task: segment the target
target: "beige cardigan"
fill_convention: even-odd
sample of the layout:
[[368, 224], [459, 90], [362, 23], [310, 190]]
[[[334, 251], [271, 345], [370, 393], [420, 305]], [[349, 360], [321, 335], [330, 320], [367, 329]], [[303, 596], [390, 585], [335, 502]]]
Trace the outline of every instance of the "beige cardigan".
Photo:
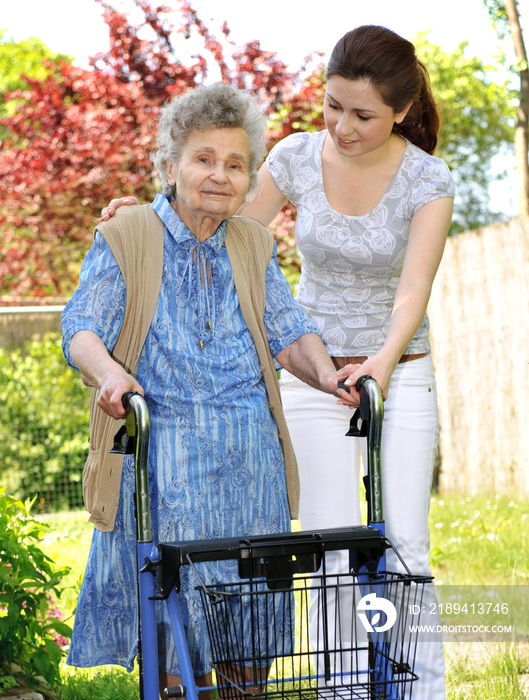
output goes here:
[[[120, 208], [113, 218], [97, 227], [109, 246], [123, 275], [127, 291], [124, 323], [111, 357], [136, 376], [140, 356], [157, 303], [161, 284], [163, 264], [163, 223], [150, 205]], [[265, 280], [266, 271], [273, 249], [273, 237], [267, 229], [251, 219], [236, 217], [229, 220], [226, 242], [242, 313], [255, 344], [269, 399], [269, 406], [276, 422], [285, 460], [286, 478], [290, 512], [293, 519], [298, 518], [299, 480], [295, 457], [284, 415], [275, 365], [270, 352], [263, 320], [266, 297]], [[93, 389], [90, 408], [90, 449], [83, 473], [83, 496], [92, 522], [99, 531], [113, 531], [118, 508], [123, 456], [110, 453], [114, 436], [123, 422], [112, 419], [97, 406], [99, 391]]]

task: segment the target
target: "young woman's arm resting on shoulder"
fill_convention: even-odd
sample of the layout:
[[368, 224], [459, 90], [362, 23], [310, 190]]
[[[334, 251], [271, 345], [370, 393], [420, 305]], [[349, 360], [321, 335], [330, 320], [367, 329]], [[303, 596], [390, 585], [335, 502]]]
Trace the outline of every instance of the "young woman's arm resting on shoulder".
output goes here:
[[134, 196], [123, 196], [123, 197], [112, 199], [108, 205], [102, 209], [101, 213], [101, 217], [97, 219], [97, 223], [109, 220], [115, 213], [118, 208], [124, 205], [136, 205], [140, 204], [139, 200]]
[[425, 315], [434, 279], [442, 257], [453, 210], [453, 198], [445, 197], [433, 201], [421, 207], [413, 218], [402, 272], [395, 298], [387, 339], [380, 351], [366, 361], [346, 383], [353, 385], [358, 377], [367, 374], [373, 376], [380, 385], [384, 400], [387, 396], [391, 376], [399, 360], [421, 323]]

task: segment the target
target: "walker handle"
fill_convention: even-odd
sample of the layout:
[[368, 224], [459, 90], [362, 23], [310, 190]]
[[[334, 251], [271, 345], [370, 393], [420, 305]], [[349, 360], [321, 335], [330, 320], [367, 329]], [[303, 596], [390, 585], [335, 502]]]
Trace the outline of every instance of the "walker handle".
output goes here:
[[[355, 412], [351, 419], [349, 432], [345, 435], [358, 437], [366, 436], [368, 444], [368, 494], [369, 518], [371, 523], [384, 523], [383, 513], [381, 466], [380, 456], [382, 425], [384, 411], [382, 393], [376, 381], [370, 375], [363, 375], [356, 380], [356, 387], [360, 395], [360, 406]], [[362, 427], [357, 426], [360, 419], [362, 423]]]
[[148, 460], [150, 437], [150, 417], [146, 402], [142, 395], [135, 391], [128, 391], [122, 397], [122, 404], [127, 412], [126, 423], [127, 434], [134, 442], [136, 485], [136, 501], [138, 542], [152, 542], [152, 536], [149, 495]]

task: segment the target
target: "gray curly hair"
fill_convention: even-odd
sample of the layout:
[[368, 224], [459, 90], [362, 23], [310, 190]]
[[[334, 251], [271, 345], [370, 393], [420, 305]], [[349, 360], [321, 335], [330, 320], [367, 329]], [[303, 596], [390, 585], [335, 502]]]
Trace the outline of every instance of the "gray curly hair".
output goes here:
[[202, 131], [213, 128], [243, 128], [248, 135], [250, 143], [250, 155], [249, 170], [250, 174], [249, 193], [253, 190], [257, 183], [257, 171], [264, 154], [266, 139], [266, 122], [253, 98], [246, 92], [221, 82], [206, 86], [200, 86], [182, 96], [173, 99], [165, 108], [159, 122], [157, 142], [158, 148], [154, 158], [154, 163], [160, 175], [163, 193], [170, 196], [175, 196], [175, 186], [169, 185], [167, 177], [167, 162], [179, 162], [183, 148], [191, 132], [195, 130]]

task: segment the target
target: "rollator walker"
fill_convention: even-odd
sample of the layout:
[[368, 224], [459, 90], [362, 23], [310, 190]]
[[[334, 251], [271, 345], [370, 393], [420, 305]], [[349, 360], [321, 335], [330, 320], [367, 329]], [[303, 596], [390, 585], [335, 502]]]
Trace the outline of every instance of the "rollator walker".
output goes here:
[[[340, 700], [402, 700], [411, 698], [413, 686], [418, 677], [414, 672], [419, 616], [411, 613], [422, 609], [423, 588], [432, 578], [412, 574], [384, 532], [380, 454], [383, 408], [382, 394], [375, 380], [366, 376], [357, 381], [361, 404], [352, 417], [348, 435], [367, 438], [368, 454], [366, 478], [367, 526], [235, 538], [153, 543], [149, 497], [148, 457], [150, 433], [149, 413], [143, 396], [133, 392], [124, 395], [123, 404], [127, 411], [126, 424], [116, 437], [115, 451], [135, 454], [139, 618], [139, 659], [141, 700], [159, 699], [158, 659], [155, 605], [167, 605], [183, 685], [165, 689], [165, 697], [198, 700], [199, 689], [195, 684], [178, 597], [181, 566], [193, 567], [206, 617], [218, 698], [232, 699], [245, 697]], [[211, 584], [198, 573], [197, 562], [237, 560], [240, 583]], [[326, 553], [347, 550], [349, 568], [338, 576], [326, 572]], [[236, 600], [250, 604], [250, 624], [241, 625], [232, 603]], [[386, 571], [386, 551], [393, 550], [407, 573]], [[337, 618], [344, 593], [350, 605], [348, 630]], [[321, 602], [309, 617], [311, 596], [317, 590]], [[281, 609], [281, 625], [266, 612]]]

